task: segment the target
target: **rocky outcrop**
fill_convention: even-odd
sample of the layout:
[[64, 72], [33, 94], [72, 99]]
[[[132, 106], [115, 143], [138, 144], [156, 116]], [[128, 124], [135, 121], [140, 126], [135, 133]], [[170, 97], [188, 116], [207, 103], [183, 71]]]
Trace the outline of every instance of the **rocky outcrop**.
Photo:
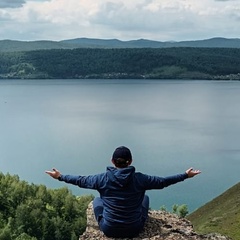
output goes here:
[[[139, 239], [146, 240], [148, 239], [153, 240], [231, 240], [231, 238], [218, 234], [200, 235], [193, 231], [193, 227], [190, 221], [184, 218], [179, 218], [177, 215], [163, 211], [149, 211], [149, 217], [145, 225], [144, 229], [137, 238], [133, 238], [133, 240], [141, 240]], [[93, 239], [96, 240], [108, 240], [113, 239], [107, 237], [100, 231], [97, 223], [94, 217], [92, 206], [92, 202], [88, 205], [87, 214], [87, 226], [86, 230], [83, 235], [81, 235], [79, 240]]]

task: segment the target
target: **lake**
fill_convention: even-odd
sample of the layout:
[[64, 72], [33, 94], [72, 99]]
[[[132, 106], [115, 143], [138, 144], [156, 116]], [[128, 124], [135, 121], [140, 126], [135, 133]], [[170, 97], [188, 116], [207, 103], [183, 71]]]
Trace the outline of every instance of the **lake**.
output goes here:
[[[117, 146], [124, 145], [131, 149], [133, 157], [133, 164], [137, 170], [151, 175], [168, 176], [183, 172], [190, 167], [200, 169], [203, 173], [196, 177], [161, 190], [147, 191], [151, 201], [151, 208], [158, 209], [164, 205], [170, 211], [173, 204], [186, 204], [191, 212], [217, 196], [233, 185], [239, 182], [240, 159], [240, 81], [194, 81], [172, 80], [0, 80], [0, 171], [4, 173], [17, 174], [23, 180], [36, 184], [44, 184], [51, 188], [57, 188], [67, 186], [63, 182], [54, 181], [43, 172], [56, 166], [63, 174], [86, 175], [93, 174], [105, 171], [106, 166], [111, 165], [110, 161], [112, 153]], [[68, 185], [75, 195], [88, 194], [98, 195], [95, 191], [82, 189]]]

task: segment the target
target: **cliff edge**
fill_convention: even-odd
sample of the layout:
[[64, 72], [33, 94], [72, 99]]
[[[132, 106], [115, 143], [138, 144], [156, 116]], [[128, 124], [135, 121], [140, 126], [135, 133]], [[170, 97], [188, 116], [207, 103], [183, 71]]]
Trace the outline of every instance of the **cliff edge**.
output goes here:
[[[180, 218], [176, 215], [168, 212], [162, 211], [157, 211], [149, 210], [149, 217], [146, 222], [144, 229], [137, 238], [133, 238], [133, 240], [138, 240], [142, 239], [147, 240], [147, 239], [154, 240], [231, 240], [231, 238], [216, 233], [204, 235], [200, 235], [193, 231], [193, 227], [190, 221], [184, 218]], [[88, 205], [87, 212], [87, 227], [84, 233], [80, 236], [79, 240], [93, 239], [96, 240], [109, 240], [114, 238], [109, 238], [104, 235], [99, 229], [98, 225], [96, 221], [93, 213], [92, 202]]]

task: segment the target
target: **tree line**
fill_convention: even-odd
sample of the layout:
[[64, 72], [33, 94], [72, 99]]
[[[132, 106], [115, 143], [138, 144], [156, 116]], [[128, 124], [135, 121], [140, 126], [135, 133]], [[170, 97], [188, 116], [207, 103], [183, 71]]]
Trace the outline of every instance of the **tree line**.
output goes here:
[[240, 49], [234, 48], [185, 48], [180, 47], [176, 48], [150, 48], [102, 49], [78, 48], [70, 50], [66, 49], [37, 50], [35, 51], [0, 53], [0, 78], [51, 78], [55, 79], [92, 78], [134, 78], [157, 79], [164, 79], [168, 78], [173, 79], [240, 79]]
[[89, 203], [93, 198], [93, 196], [84, 196], [78, 197], [73, 195], [68, 188], [65, 187], [57, 189], [49, 189], [44, 185], [29, 184], [28, 182], [20, 180], [18, 175], [13, 175], [0, 173], [0, 239], [5, 240], [77, 240], [81, 234], [85, 231], [86, 223], [86, 210]]

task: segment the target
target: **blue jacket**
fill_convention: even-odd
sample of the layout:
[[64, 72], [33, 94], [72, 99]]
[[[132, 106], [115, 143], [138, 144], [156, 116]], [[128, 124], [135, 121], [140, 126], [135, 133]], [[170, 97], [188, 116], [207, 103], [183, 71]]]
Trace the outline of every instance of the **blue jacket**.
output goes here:
[[135, 168], [131, 166], [121, 169], [113, 167], [107, 167], [107, 172], [90, 176], [82, 176], [62, 175], [58, 180], [68, 183], [76, 185], [82, 188], [95, 189], [100, 193], [104, 206], [103, 217], [109, 226], [119, 224], [133, 224], [138, 222], [141, 218], [142, 201], [146, 190], [155, 189], [160, 189], [184, 180], [189, 176], [185, 173], [163, 178], [164, 177], [150, 176], [139, 172], [135, 172]]

